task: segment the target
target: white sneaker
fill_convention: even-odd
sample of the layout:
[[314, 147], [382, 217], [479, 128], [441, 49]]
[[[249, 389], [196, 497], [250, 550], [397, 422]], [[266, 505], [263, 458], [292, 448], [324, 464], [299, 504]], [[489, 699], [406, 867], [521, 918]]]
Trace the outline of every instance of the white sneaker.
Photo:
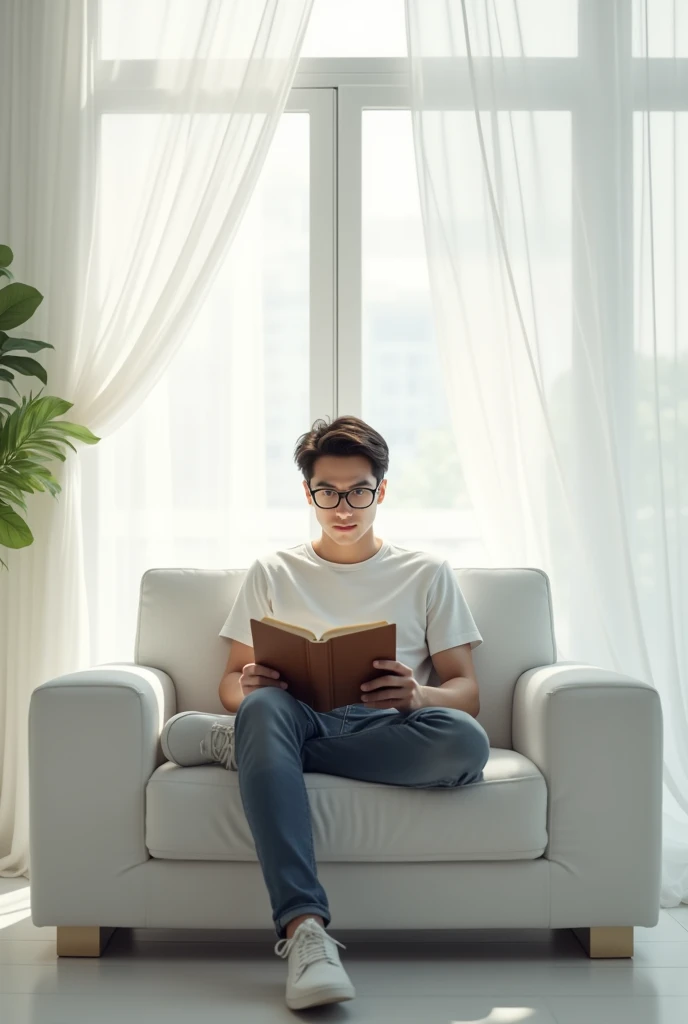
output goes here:
[[336, 940], [313, 918], [307, 918], [297, 928], [291, 938], [279, 940], [274, 948], [277, 955], [283, 958], [288, 957], [288, 975], [286, 989], [286, 1005], [292, 1009], [299, 1009], [353, 999], [355, 995], [355, 989], [343, 967], [336, 947], [347, 948]]
[[167, 759], [181, 766], [194, 766], [215, 763], [221, 763], [226, 769], [238, 771], [235, 754], [235, 716], [219, 716], [198, 712], [189, 711], [179, 713], [168, 720], [163, 729], [161, 736], [161, 747]]
[[221, 763], [228, 770], [238, 771], [235, 752], [235, 731], [234, 720], [230, 723], [216, 722], [202, 740], [200, 746], [201, 754], [209, 757], [214, 761]]

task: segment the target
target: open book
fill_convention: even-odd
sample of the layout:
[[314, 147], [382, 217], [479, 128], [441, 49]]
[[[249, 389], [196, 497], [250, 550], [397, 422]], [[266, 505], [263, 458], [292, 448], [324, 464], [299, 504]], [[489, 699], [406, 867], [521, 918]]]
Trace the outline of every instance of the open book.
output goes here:
[[250, 620], [255, 663], [276, 670], [289, 685], [288, 692], [317, 711], [324, 712], [350, 704], [362, 703], [360, 684], [390, 673], [386, 669], [374, 668], [374, 660], [396, 660], [396, 625], [383, 621], [342, 626], [329, 629], [319, 638], [308, 629], [267, 617]]

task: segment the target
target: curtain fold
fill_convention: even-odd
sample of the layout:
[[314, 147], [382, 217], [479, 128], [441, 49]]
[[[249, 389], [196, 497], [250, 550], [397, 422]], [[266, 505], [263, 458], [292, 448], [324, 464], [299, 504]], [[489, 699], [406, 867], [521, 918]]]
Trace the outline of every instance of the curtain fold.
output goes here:
[[688, 677], [685, 619], [688, 584], [688, 461], [685, 456], [688, 401], [688, 338], [679, 283], [685, 266], [687, 115], [652, 111], [654, 74], [671, 81], [666, 64], [656, 73], [648, 50], [646, 3], [635, 4], [636, 26], [626, 0], [549, 4], [547, 17], [559, 17], [560, 26], [527, 25], [520, 2], [499, 5], [469, 0], [406, 0], [415, 151], [438, 344], [462, 469], [493, 564], [541, 566], [551, 577], [560, 660], [582, 660], [652, 682], [661, 694], [665, 726], [665, 770], [663, 907], [688, 900]]
[[[99, 17], [107, 18], [110, 38], [130, 39], [131, 5], [95, 4], [87, 0], [7, 0], [0, 9], [0, 239], [13, 247], [15, 276], [43, 292], [44, 301], [24, 333], [52, 342], [56, 348], [45, 361], [51, 392], [74, 402], [68, 416], [103, 438], [124, 424], [155, 386], [177, 352], [229, 248], [258, 179], [293, 80], [313, 0], [203, 0], [184, 8], [174, 5], [148, 35], [148, 53], [131, 52], [131, 61], [100, 60]], [[6, 557], [10, 569], [0, 577], [0, 876], [28, 876], [28, 706], [32, 690], [47, 679], [90, 663], [89, 627], [85, 580], [80, 453], [55, 469], [63, 489], [57, 501], [38, 494], [27, 502], [35, 544]], [[138, 137], [123, 139], [137, 165], [134, 189], [119, 209], [99, 214], [104, 170], [99, 161], [103, 137], [117, 133], [117, 114], [107, 111], [108, 84], [119, 85], [121, 75], [130, 76], [130, 103], [137, 105], [136, 81], [155, 82], [155, 102], [142, 115]], [[106, 217], [119, 217], [118, 232], [109, 231]]]

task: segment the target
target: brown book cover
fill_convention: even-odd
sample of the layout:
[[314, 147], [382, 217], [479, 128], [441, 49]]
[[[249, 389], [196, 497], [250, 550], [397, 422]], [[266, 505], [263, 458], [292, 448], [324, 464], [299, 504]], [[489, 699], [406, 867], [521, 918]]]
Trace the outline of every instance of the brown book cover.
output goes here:
[[360, 687], [363, 683], [388, 674], [388, 670], [373, 667], [374, 660], [396, 660], [396, 625], [383, 621], [342, 626], [326, 630], [320, 638], [308, 629], [267, 617], [250, 620], [255, 663], [276, 670], [288, 685], [288, 692], [317, 711], [326, 712], [345, 705], [362, 703]]

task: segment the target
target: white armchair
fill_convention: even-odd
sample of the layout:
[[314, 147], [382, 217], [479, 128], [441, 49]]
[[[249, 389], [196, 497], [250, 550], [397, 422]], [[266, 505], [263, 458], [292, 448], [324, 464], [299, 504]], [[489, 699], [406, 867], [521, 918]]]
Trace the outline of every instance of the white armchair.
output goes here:
[[[481, 695], [480, 718], [493, 747], [481, 783], [449, 790], [404, 789], [308, 772], [306, 776], [320, 878], [328, 894], [334, 926], [341, 929], [573, 928], [591, 956], [632, 956], [634, 925], [653, 926], [659, 917], [662, 769], [662, 715], [658, 691], [644, 682], [584, 664], [557, 663], [549, 578], [537, 569], [455, 569], [485, 643], [473, 652]], [[160, 569], [143, 576], [133, 664], [103, 665], [50, 680], [33, 691], [29, 712], [30, 864], [33, 923], [56, 926], [58, 956], [99, 956], [114, 928], [272, 929], [271, 910], [239, 792], [237, 774], [215, 765], [184, 768], [165, 761], [159, 741], [163, 725], [176, 712], [191, 709], [226, 715], [217, 695], [229, 643], [218, 635], [245, 572]]]

